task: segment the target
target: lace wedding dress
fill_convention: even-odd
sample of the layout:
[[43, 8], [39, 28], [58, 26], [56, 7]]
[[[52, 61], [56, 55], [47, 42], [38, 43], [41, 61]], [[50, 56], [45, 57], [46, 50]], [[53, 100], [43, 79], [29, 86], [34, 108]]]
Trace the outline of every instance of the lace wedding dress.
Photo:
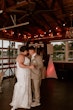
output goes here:
[[[17, 81], [14, 87], [14, 89], [12, 101], [10, 104], [10, 105], [14, 107], [10, 110], [14, 110], [18, 108], [23, 108], [30, 109], [31, 104], [32, 100], [31, 91], [31, 82], [30, 73], [30, 69], [26, 68], [23, 68], [19, 67], [19, 65], [17, 61], [17, 66], [16, 75]], [[29, 65], [30, 61], [26, 56], [25, 59], [24, 63], [25, 65]]]

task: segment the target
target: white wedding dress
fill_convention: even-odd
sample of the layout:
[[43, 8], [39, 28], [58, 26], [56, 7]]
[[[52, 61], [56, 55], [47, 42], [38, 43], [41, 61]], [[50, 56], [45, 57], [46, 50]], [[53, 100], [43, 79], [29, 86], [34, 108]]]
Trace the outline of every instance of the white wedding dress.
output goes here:
[[[19, 67], [18, 61], [16, 64], [17, 64], [16, 76], [17, 80], [16, 85], [15, 83], [14, 89], [12, 101], [10, 104], [10, 105], [14, 107], [10, 110], [14, 110], [18, 108], [25, 108], [30, 109], [32, 100], [31, 91], [31, 80], [30, 73], [30, 69], [26, 68], [23, 68]], [[30, 61], [26, 56], [25, 59], [24, 63], [25, 65], [29, 65]]]

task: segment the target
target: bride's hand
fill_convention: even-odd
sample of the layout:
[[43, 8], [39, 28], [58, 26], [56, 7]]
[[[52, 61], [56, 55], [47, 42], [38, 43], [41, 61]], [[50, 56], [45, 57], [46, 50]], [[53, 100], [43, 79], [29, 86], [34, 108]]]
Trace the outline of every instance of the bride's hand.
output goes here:
[[34, 65], [30, 65], [29, 68], [32, 69], [34, 68]]
[[34, 65], [30, 65], [29, 69], [30, 67], [30, 69], [34, 69]]

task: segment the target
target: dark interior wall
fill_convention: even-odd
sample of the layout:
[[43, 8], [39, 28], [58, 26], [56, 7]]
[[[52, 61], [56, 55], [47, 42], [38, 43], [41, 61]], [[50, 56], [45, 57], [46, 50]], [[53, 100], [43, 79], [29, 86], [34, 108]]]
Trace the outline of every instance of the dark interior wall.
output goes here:
[[59, 79], [72, 80], [73, 80], [73, 63], [55, 63], [57, 62], [54, 63], [57, 75]]

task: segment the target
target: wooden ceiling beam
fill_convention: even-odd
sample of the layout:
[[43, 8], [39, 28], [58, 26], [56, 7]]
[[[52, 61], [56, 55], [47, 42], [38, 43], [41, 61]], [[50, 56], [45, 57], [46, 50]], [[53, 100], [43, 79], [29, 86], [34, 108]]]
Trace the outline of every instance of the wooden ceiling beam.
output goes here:
[[46, 7], [43, 2], [42, 0], [35, 0], [36, 4], [40, 6], [38, 7], [41, 8], [46, 9]]
[[55, 4], [56, 0], [52, 0], [52, 2], [50, 6], [50, 9], [53, 9]]
[[57, 1], [61, 9], [63, 14], [65, 14], [66, 13], [64, 9], [63, 0], [58, 0], [60, 1]]
[[33, 19], [35, 18], [30, 16], [29, 18], [29, 22], [32, 24], [29, 26], [33, 27], [32, 26], [40, 28], [43, 30], [45, 30], [44, 26], [43, 26], [36, 21], [36, 19]]
[[26, 1], [22, 2], [13, 6], [10, 7], [6, 9], [6, 12], [12, 12], [12, 11], [17, 9], [18, 8], [23, 7], [29, 4], [29, 2], [24, 2]]
[[7, 9], [6, 12], [19, 14], [25, 14], [26, 12], [26, 11], [14, 9], [15, 10], [8, 11]]
[[[45, 14], [46, 17], [46, 14], [47, 14], [48, 16], [51, 16], [52, 19], [54, 20], [54, 22], [56, 22], [58, 25], [61, 25], [58, 21], [57, 17], [55, 15], [52, 10], [40, 10], [35, 12], [35, 15], [39, 16], [40, 17], [40, 15], [42, 15]], [[46, 22], [48, 21], [45, 19]], [[54, 10], [56, 12], [56, 10]], [[42, 17], [41, 17], [42, 20]], [[45, 14], [45, 13], [47, 13]]]
[[6, 5], [4, 0], [0, 0], [0, 8], [1, 10], [5, 10], [6, 6]]
[[[59, 26], [61, 26], [63, 25], [61, 24], [66, 22], [65, 16], [60, 16], [60, 18], [56, 17], [59, 15], [64, 15], [65, 11], [64, 10], [63, 4], [63, 0], [52, 0], [51, 6], [50, 9], [51, 10], [53, 9], [54, 10], [56, 6], [54, 5], [58, 4], [60, 6], [57, 7], [57, 11], [51, 11], [50, 14], [50, 15], [55, 21]], [[60, 12], [59, 13], [59, 14], [56, 13]], [[58, 11], [58, 9], [59, 9], [59, 10]]]
[[34, 16], [34, 20], [38, 23], [43, 27], [44, 27], [45, 31], [48, 27], [49, 28], [46, 24], [45, 26], [45, 22], [38, 18], [36, 17], [38, 16]]
[[46, 0], [42, 0], [43, 3], [46, 7], [46, 9], [49, 9], [49, 7]]
[[2, 28], [0, 28], [0, 32], [1, 31], [5, 29], [11, 29], [17, 27], [23, 26], [24, 25], [28, 25], [30, 23], [28, 22], [24, 22], [26, 23], [17, 24], [15, 25]]
[[41, 20], [42, 18], [42, 22], [43, 20], [48, 27], [48, 29], [46, 30], [48, 33], [49, 29], [51, 29], [52, 28], [49, 22], [48, 23], [48, 19], [47, 21], [46, 19], [42, 14], [40, 17]]
[[40, 15], [42, 14], [38, 15], [37, 14], [37, 18], [40, 23], [41, 20], [41, 24], [44, 24], [44, 26], [47, 32], [50, 28], [48, 22], [45, 20], [43, 16]]
[[45, 14], [41, 15], [45, 18], [49, 25], [51, 30], [54, 32], [55, 32], [55, 28], [57, 25], [57, 24], [53, 18]]
[[[55, 16], [55, 14], [53, 13], [54, 10], [51, 9], [48, 5], [47, 2], [45, 0], [43, 0], [43, 2], [46, 6], [48, 10], [50, 16], [51, 15], [52, 18], [54, 18], [57, 24], [60, 25], [62, 24], [60, 22], [58, 22], [58, 18]], [[52, 4], [51, 5], [54, 6], [55, 3], [56, 2], [56, 0], [52, 0]], [[64, 7], [62, 6], [63, 4], [62, 4], [63, 2], [60, 1], [61, 2], [61, 7]], [[59, 20], [60, 21], [60, 20]]]

